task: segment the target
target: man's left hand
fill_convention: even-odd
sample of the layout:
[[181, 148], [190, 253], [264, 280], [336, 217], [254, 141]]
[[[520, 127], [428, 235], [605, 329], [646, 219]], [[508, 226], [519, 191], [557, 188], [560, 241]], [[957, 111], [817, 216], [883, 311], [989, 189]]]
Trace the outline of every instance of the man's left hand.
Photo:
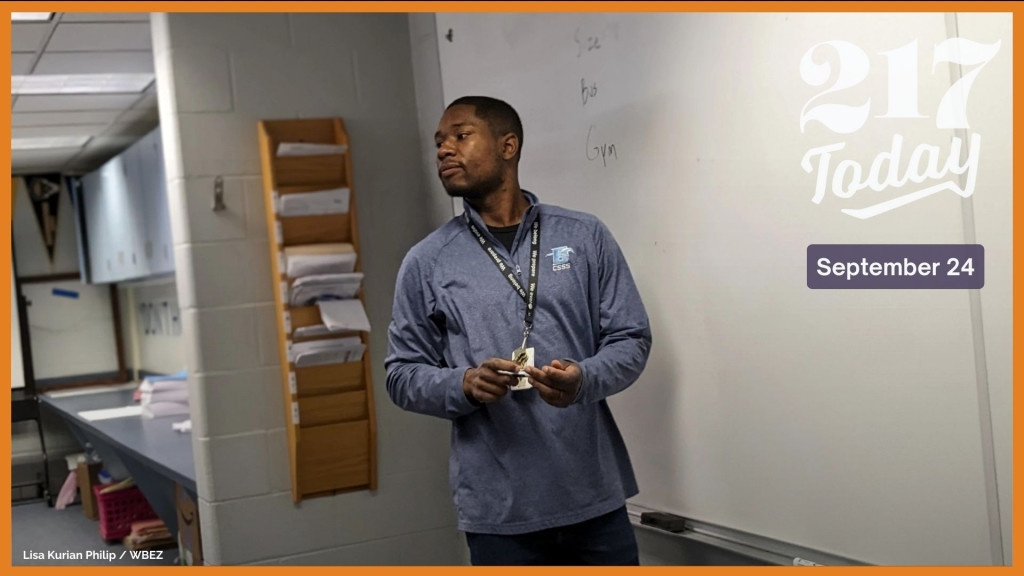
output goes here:
[[582, 382], [582, 372], [579, 366], [574, 363], [565, 363], [555, 359], [549, 366], [538, 368], [528, 366], [523, 368], [528, 374], [531, 385], [535, 387], [544, 401], [553, 406], [561, 408], [569, 406], [577, 396]]

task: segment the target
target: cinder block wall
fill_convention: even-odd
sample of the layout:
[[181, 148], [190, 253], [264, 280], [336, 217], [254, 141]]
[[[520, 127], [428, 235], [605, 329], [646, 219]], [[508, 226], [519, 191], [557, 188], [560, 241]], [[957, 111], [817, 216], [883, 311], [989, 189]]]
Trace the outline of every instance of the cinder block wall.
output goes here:
[[[386, 397], [383, 364], [396, 273], [406, 250], [439, 224], [445, 200], [430, 193], [422, 175], [424, 151], [419, 140], [408, 18], [405, 14], [157, 14], [151, 20], [177, 271], [192, 402], [193, 429], [204, 553], [208, 564], [465, 564], [464, 542], [457, 530], [447, 477], [449, 423], [399, 411]], [[292, 503], [271, 280], [257, 136], [259, 119], [344, 117], [350, 138], [366, 282], [367, 310], [373, 329], [371, 343], [379, 441], [379, 489]], [[211, 212], [213, 182], [218, 175], [224, 177], [226, 211]]]

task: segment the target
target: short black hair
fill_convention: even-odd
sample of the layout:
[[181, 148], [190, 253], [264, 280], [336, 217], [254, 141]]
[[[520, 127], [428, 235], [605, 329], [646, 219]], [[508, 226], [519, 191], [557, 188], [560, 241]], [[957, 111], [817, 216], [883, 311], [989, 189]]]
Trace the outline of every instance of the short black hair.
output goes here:
[[457, 99], [448, 105], [446, 110], [458, 105], [474, 106], [475, 115], [486, 122], [494, 135], [502, 136], [509, 133], [514, 133], [519, 141], [519, 147], [517, 151], [516, 158], [520, 157], [523, 144], [523, 129], [520, 117], [514, 108], [506, 102], [495, 98], [484, 96], [465, 96]]

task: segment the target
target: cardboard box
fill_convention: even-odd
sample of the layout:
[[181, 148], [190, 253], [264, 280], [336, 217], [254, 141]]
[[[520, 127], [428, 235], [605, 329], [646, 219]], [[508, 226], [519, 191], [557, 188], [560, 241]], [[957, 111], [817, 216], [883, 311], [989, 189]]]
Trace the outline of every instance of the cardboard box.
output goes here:
[[203, 565], [203, 557], [199, 517], [197, 504], [179, 484], [175, 484], [175, 498], [177, 514], [178, 534], [178, 540], [181, 563], [188, 566], [194, 566]]
[[99, 485], [98, 474], [102, 467], [102, 462], [87, 463], [85, 462], [79, 462], [76, 473], [77, 477], [83, 512], [85, 516], [93, 520], [99, 520], [98, 509], [95, 495], [92, 488]]

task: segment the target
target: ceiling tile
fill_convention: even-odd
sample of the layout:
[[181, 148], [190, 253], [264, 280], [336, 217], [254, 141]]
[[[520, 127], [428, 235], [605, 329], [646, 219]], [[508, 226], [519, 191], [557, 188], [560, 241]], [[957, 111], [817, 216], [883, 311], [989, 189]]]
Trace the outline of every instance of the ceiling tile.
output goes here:
[[11, 174], [21, 174], [51, 172], [61, 171], [66, 164], [82, 151], [76, 148], [64, 148], [62, 149], [30, 150], [12, 150], [11, 165]]
[[93, 124], [108, 124], [118, 119], [121, 113], [117, 111], [93, 111], [91, 112], [62, 112], [16, 113], [12, 115], [12, 126], [47, 126]]
[[34, 74], [92, 74], [115, 73], [154, 73], [154, 63], [152, 51], [103, 52], [45, 52], [40, 59], [35, 69]]
[[92, 125], [52, 126], [12, 127], [12, 138], [32, 138], [62, 136], [93, 136], [102, 132], [107, 128], [108, 124], [96, 124]]
[[51, 24], [49, 23], [12, 23], [11, 28], [11, 48], [12, 52], [33, 52], [39, 49], [43, 39]]
[[112, 94], [101, 94], [97, 95], [59, 95], [19, 96], [14, 105], [14, 112], [77, 111], [104, 110], [119, 110], [131, 107], [140, 97], [136, 95]]
[[150, 23], [130, 22], [128, 23], [81, 23], [59, 24], [47, 46], [47, 52], [63, 51], [145, 50], [152, 50], [152, 43], [150, 37]]
[[26, 75], [30, 73], [30, 69], [35, 53], [22, 52], [20, 53], [12, 53], [11, 71], [12, 75]]
[[67, 160], [81, 152], [81, 148], [57, 148], [55, 149], [17, 150], [11, 150], [12, 157], [12, 161], [21, 162], [31, 162], [53, 160]]
[[148, 22], [150, 17], [149, 13], [62, 13], [61, 22], [111, 22], [134, 21], [141, 21]]

